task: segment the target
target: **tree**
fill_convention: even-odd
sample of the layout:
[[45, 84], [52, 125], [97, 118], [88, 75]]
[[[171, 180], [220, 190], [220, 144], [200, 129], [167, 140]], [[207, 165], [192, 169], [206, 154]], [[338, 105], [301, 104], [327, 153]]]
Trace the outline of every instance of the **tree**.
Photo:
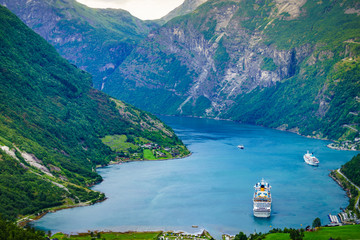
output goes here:
[[304, 231], [303, 229], [299, 230], [295, 229], [290, 229], [290, 238], [293, 240], [302, 240], [304, 236]]
[[314, 228], [319, 227], [321, 227], [321, 222], [320, 218], [316, 217], [318, 218], [315, 218], [312, 224], [313, 229]]
[[247, 240], [248, 239], [246, 234], [242, 233], [244, 232], [238, 232], [240, 233], [236, 235], [234, 239], [235, 240]]

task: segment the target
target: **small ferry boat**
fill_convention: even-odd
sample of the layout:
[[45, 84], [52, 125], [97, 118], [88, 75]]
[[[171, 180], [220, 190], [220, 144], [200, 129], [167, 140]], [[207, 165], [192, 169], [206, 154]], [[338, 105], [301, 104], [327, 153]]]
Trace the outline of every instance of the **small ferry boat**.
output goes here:
[[310, 165], [314, 166], [318, 166], [319, 162], [319, 161], [311, 152], [310, 154], [308, 150], [306, 154], [305, 153], [303, 157], [305, 162]]
[[237, 147], [240, 149], [244, 149], [244, 145], [238, 145]]
[[261, 182], [257, 183], [254, 187], [255, 190], [253, 200], [253, 213], [255, 217], [259, 217], [264, 218], [270, 217], [271, 213], [271, 208], [272, 200], [270, 191], [271, 187], [267, 182], [262, 179]]

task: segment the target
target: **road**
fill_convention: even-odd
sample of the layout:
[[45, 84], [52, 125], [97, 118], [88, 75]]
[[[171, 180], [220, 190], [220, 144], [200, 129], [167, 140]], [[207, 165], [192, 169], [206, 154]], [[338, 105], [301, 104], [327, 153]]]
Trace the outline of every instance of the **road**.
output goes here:
[[[341, 173], [340, 169], [341, 168], [337, 169], [337, 172], [341, 175], [351, 184], [359, 191], [360, 194], [360, 187], [359, 187], [356, 185], [351, 181], [342, 173]], [[356, 207], [360, 212], [359, 205], [359, 201], [360, 197], [359, 196], [355, 205], [355, 209]]]

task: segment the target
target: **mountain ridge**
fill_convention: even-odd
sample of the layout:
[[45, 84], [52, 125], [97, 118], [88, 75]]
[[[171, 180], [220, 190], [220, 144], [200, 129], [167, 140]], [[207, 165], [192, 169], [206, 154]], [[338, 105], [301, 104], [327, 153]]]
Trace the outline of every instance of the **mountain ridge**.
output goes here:
[[165, 23], [174, 18], [180, 16], [190, 13], [196, 9], [196, 8], [208, 0], [185, 0], [181, 5], [171, 11], [166, 15], [159, 20], [164, 22], [166, 22]]
[[73, 0], [34, 0], [30, 1], [22, 0], [1, 0], [0, 4], [5, 6], [13, 12], [31, 28], [53, 45], [62, 56], [80, 68], [92, 74], [94, 87], [100, 89], [108, 74], [112, 72], [128, 55], [141, 39], [142, 40], [152, 29], [157, 27], [157, 24], [151, 21], [143, 21], [133, 16], [127, 11], [119, 9], [98, 9], [90, 8]]
[[[358, 83], [350, 76], [357, 73], [358, 46], [352, 42], [357, 42], [359, 29], [359, 16], [348, 9], [359, 9], [357, 1], [331, 2], [281, 0], [251, 3], [244, 1], [222, 1], [211, 0], [201, 5], [192, 13], [172, 19], [166, 24], [148, 35], [110, 77], [104, 87], [104, 91], [139, 107], [157, 113], [230, 119], [237, 121], [293, 131], [303, 135], [335, 140], [356, 140], [359, 136], [356, 95], [359, 91]], [[349, 92], [341, 92], [335, 81], [330, 79], [341, 76], [349, 80], [340, 81]], [[355, 64], [351, 71], [346, 70], [349, 64]], [[152, 106], [142, 99], [149, 101], [157, 102]], [[355, 131], [344, 126], [353, 125]], [[341, 102], [340, 98], [346, 98], [345, 104]]]

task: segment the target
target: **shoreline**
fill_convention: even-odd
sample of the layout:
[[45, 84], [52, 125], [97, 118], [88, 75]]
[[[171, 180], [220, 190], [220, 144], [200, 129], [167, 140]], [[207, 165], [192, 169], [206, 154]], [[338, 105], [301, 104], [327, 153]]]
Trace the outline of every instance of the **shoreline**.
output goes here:
[[[355, 187], [359, 194], [360, 192], [360, 188], [352, 182], [342, 173], [341, 172], [341, 168], [339, 168], [335, 170], [331, 170], [331, 172], [327, 175], [331, 178], [339, 185], [346, 194], [349, 200], [348, 206], [344, 209], [349, 211], [349, 207], [353, 205], [351, 205], [351, 200], [355, 198], [354, 209], [359, 211], [359, 205], [360, 197], [357, 195], [354, 197], [352, 194], [350, 189], [345, 185], [349, 184], [354, 187]], [[343, 177], [343, 180], [338, 177], [337, 174], [338, 174]]]
[[[79, 207], [83, 207], [92, 205], [89, 200], [88, 202], [83, 203], [79, 203], [72, 205], [62, 205], [55, 207], [52, 209], [44, 209], [41, 213], [37, 214], [35, 214], [27, 215], [20, 219], [16, 221], [16, 224], [21, 227], [25, 227], [28, 224], [32, 222], [40, 219], [49, 213], [53, 213], [62, 210], [69, 209]], [[107, 198], [102, 199], [104, 200], [99, 200], [95, 203], [101, 202], [106, 200]]]
[[[135, 162], [150, 161], [165, 161], [183, 159], [189, 157], [194, 153], [190, 152], [189, 153], [189, 154], [179, 157], [160, 159], [148, 160], [150, 159], [137, 159], [133, 160], [127, 159], [129, 160], [112, 161], [105, 165], [100, 166], [96, 166], [95, 170], [96, 169], [101, 168], [113, 165], [119, 165], [123, 163]], [[44, 212], [39, 215], [34, 217], [34, 218], [23, 221], [26, 224], [40, 219], [48, 213], [50, 212], [54, 212], [65, 209], [79, 207], [88, 206], [93, 205], [88, 202], [86, 203], [80, 203], [75, 205], [67, 206], [63, 206], [58, 208], [54, 210], [51, 209]], [[305, 136], [293, 131], [277, 129], [273, 128], [271, 129], [294, 133], [300, 136], [302, 136], [308, 138], [316, 139], [321, 140], [330, 141], [332, 140], [318, 138], [314, 136]], [[337, 150], [351, 150], [349, 149], [339, 149], [333, 148], [328, 145], [332, 144], [330, 143], [326, 146], [329, 148]], [[95, 183], [87, 187], [90, 187], [100, 183], [102, 181]], [[104, 201], [108, 198], [105, 197], [104, 199], [95, 203], [93, 204]], [[133, 232], [135, 231], [127, 230], [129, 231], [124, 231], [127, 232]], [[231, 121], [233, 120], [225, 120], [227, 121]], [[234, 122], [236, 123], [238, 122], [233, 121]], [[144, 231], [139, 231], [142, 232]]]
[[360, 144], [360, 141], [351, 141], [347, 140], [342, 142], [338, 142], [339, 146], [333, 146], [333, 144], [336, 144], [336, 140], [333, 140], [325, 138], [317, 137], [318, 136], [304, 135], [300, 134], [296, 128], [294, 129], [290, 129], [282, 128], [282, 126], [276, 127], [277, 128], [272, 128], [267, 126], [241, 122], [229, 119], [224, 119], [216, 117], [214, 118], [205, 117], [189, 116], [184, 116], [178, 115], [180, 116], [172, 115], [166, 115], [156, 114], [157, 116], [178, 117], [194, 118], [201, 119], [205, 119], [223, 121], [228, 121], [240, 124], [243, 124], [257, 126], [281, 131], [286, 132], [292, 133], [308, 138], [320, 140], [324, 141], [328, 141], [332, 142], [328, 144], [327, 147], [331, 149], [345, 151], [360, 151], [360, 145], [358, 150], [350, 148], [342, 147], [341, 144], [352, 143], [356, 143]]
[[[155, 161], [153, 162], [162, 161], [166, 161], [182, 159], [186, 158], [192, 155], [192, 152], [190, 152], [190, 153], [184, 156], [180, 157], [173, 158], [161, 159], [150, 160], [146, 159], [129, 160], [121, 161], [110, 161], [107, 165], [97, 166], [96, 169], [105, 167], [113, 165], [119, 165], [123, 163], [138, 162], [146, 162]], [[91, 186], [98, 184], [99, 183], [96, 183]]]
[[[105, 195], [105, 199], [98, 200], [94, 203], [91, 203], [91, 201], [89, 201], [72, 205], [62, 205], [54, 207], [50, 209], [43, 209], [41, 213], [37, 214], [33, 214], [27, 215], [17, 220], [16, 219], [16, 224], [21, 227], [25, 227], [28, 224], [32, 222], [40, 219], [46, 215], [46, 214], [56, 212], [62, 210], [74, 208], [79, 207], [83, 207], [93, 205], [104, 201], [108, 199]], [[183, 159], [188, 157], [192, 155], [192, 151], [190, 153], [184, 156], [180, 157], [164, 159], [148, 160], [147, 159], [131, 160], [124, 161], [110, 162], [106, 165], [102, 166], [97, 166], [96, 169], [105, 167], [113, 165], [119, 165], [123, 163], [137, 162], [148, 161], [165, 161]], [[89, 188], [98, 184], [102, 182], [101, 180], [86, 187]], [[134, 232], [129, 230], [128, 232]]]
[[[76, 238], [79, 237], [92, 237], [95, 235], [101, 236], [113, 238], [120, 237], [120, 239], [142, 239], [141, 237], [144, 235], [153, 235], [154, 239], [168, 239], [169, 236], [171, 240], [172, 239], [179, 239], [179, 238], [187, 240], [191, 240], [200, 238], [201, 239], [208, 240], [215, 239], [211, 235], [206, 229], [202, 229], [197, 232], [189, 232], [178, 230], [168, 230], [161, 229], [157, 230], [145, 230], [141, 231], [134, 230], [136, 231], [130, 230], [123, 231], [101, 230], [96, 230], [92, 231], [88, 230], [87, 232], [76, 232], [68, 233], [58, 232], [48, 236], [51, 238], [55, 237], [60, 238], [65, 237], [73, 239], [72, 237]], [[147, 240], [149, 236], [146, 236]]]

